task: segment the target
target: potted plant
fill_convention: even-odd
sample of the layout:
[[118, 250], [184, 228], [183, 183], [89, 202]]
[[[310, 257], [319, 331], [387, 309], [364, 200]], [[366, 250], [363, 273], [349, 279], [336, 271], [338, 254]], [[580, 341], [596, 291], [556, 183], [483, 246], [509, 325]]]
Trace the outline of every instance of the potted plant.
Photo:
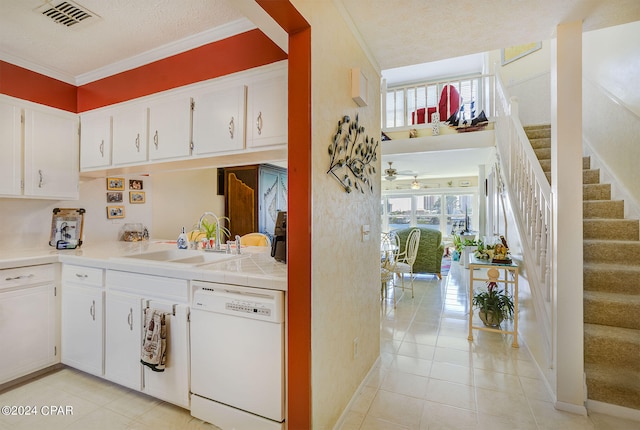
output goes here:
[[[200, 228], [202, 232], [205, 236], [209, 247], [213, 247], [216, 238], [217, 232], [217, 224], [214, 222], [210, 222], [205, 219], [203, 219], [201, 223]], [[230, 232], [227, 228], [220, 224], [220, 243], [222, 243], [225, 237], [230, 237]], [[221, 221], [226, 220], [228, 221], [228, 218], [224, 217], [219, 218]]]
[[514, 303], [511, 295], [505, 290], [499, 289], [498, 284], [496, 281], [499, 275], [498, 269], [489, 269], [488, 274], [489, 280], [486, 285], [488, 288], [475, 292], [472, 301], [472, 305], [479, 310], [478, 314], [483, 323], [487, 326], [492, 327], [499, 327], [503, 320], [513, 318], [514, 312]]

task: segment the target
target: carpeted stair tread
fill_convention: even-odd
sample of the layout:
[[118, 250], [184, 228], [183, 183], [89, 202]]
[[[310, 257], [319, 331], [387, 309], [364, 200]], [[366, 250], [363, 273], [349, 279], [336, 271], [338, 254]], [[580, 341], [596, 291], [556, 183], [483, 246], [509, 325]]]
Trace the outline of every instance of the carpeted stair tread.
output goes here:
[[583, 239], [590, 239], [613, 240], [640, 240], [640, 221], [631, 219], [615, 219], [585, 218], [583, 221]]
[[550, 126], [543, 126], [535, 128], [531, 128], [527, 126], [528, 127], [524, 127], [526, 135], [529, 139], [546, 138], [551, 138], [551, 130]]
[[620, 240], [609, 240], [585, 239], [583, 242], [583, 258], [585, 262], [595, 262], [616, 264], [637, 265], [640, 260], [640, 241]]
[[549, 137], [544, 137], [540, 138], [529, 138], [532, 148], [536, 149], [541, 148], [551, 148], [551, 138]]
[[598, 169], [583, 169], [583, 184], [595, 184], [600, 183], [600, 170]]
[[636, 371], [627, 371], [621, 372], [619, 369], [606, 364], [589, 364], [585, 363], [585, 367], [587, 390], [588, 398], [605, 403], [614, 404], [633, 409], [640, 409], [640, 372]]
[[624, 219], [624, 200], [583, 200], [583, 218], [586, 218]]
[[583, 162], [583, 170], [589, 170], [591, 169], [590, 164], [590, 157], [586, 156], [583, 156], [582, 160]]
[[551, 148], [534, 148], [534, 152], [538, 160], [547, 159], [551, 159]]
[[551, 160], [549, 159], [543, 159], [539, 161], [541, 167], [544, 172], [550, 172], [551, 170]]
[[[636, 317], [640, 314], [640, 296], [636, 295], [622, 294], [598, 291], [584, 291], [584, 322], [586, 323], [640, 330], [640, 318]], [[640, 331], [638, 331], [638, 335], [640, 338]]]
[[596, 324], [584, 323], [584, 363], [606, 364], [618, 367], [622, 370], [627, 370], [640, 371], [640, 340], [640, 331], [634, 329], [608, 326]]
[[640, 266], [636, 265], [610, 264], [604, 263], [585, 263], [583, 266], [584, 291], [602, 291], [623, 294], [636, 294], [640, 295]]
[[601, 184], [583, 184], [583, 200], [611, 200], [611, 184]]

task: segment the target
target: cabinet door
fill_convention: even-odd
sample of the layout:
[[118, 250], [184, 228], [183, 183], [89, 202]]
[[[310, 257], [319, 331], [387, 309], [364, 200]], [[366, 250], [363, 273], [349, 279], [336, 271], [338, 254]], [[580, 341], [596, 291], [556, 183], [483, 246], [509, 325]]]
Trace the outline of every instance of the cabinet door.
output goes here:
[[142, 329], [142, 302], [140, 296], [110, 291], [106, 293], [106, 312], [105, 316], [106, 324], [105, 349], [105, 378], [122, 385], [140, 391], [142, 387], [142, 371], [140, 362]]
[[149, 308], [167, 312], [166, 318], [167, 334], [166, 366], [164, 372], [155, 372], [147, 366], [143, 366], [144, 392], [152, 396], [189, 409], [189, 327], [188, 323], [189, 309], [187, 305], [173, 305], [167, 302], [151, 300], [148, 304]]
[[113, 114], [112, 133], [113, 138], [112, 143], [112, 161], [114, 165], [139, 163], [147, 161], [147, 117], [148, 115], [146, 106], [137, 105], [137, 106], [114, 110]]
[[245, 112], [246, 86], [242, 85], [222, 90], [208, 92], [194, 97], [193, 130], [193, 136], [194, 150], [197, 155], [244, 149], [245, 141]]
[[88, 169], [103, 167], [108, 167], [111, 163], [111, 115], [107, 112], [96, 112], [87, 114], [81, 115], [80, 161], [80, 167], [81, 171]]
[[19, 107], [3, 100], [0, 100], [0, 152], [2, 155], [0, 158], [0, 195], [19, 195], [22, 193], [21, 186], [22, 163], [21, 158], [21, 116], [22, 112]]
[[249, 88], [248, 92], [247, 147], [260, 147], [287, 143], [287, 117], [288, 111], [287, 90], [287, 79], [285, 75], [275, 77], [255, 82]]
[[54, 284], [42, 285], [44, 286], [31, 287], [0, 293], [0, 358], [0, 384], [56, 363], [57, 359], [55, 348], [57, 317]]
[[191, 98], [183, 96], [178, 98], [174, 97], [153, 103], [149, 108], [149, 160], [157, 160], [189, 156], [191, 152], [191, 144], [190, 140], [191, 134]]
[[61, 354], [63, 363], [80, 370], [99, 376], [103, 376], [104, 302], [104, 292], [101, 288], [81, 286], [69, 284], [62, 284], [62, 330], [61, 334], [62, 342]]
[[25, 153], [24, 176], [24, 195], [33, 197], [63, 199], [79, 199], [79, 134], [78, 119], [76, 115], [52, 109], [44, 109], [30, 108], [25, 110], [25, 124], [24, 149]]
[[266, 234], [273, 234], [278, 211], [287, 211], [287, 172], [266, 167], [261, 167], [260, 171], [259, 208], [259, 223], [260, 221], [259, 232]]

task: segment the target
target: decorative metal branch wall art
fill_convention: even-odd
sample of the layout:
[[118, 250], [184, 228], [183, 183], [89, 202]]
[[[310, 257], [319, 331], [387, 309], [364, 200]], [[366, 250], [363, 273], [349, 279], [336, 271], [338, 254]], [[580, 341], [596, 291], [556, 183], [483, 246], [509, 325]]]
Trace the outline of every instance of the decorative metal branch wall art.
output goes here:
[[372, 192], [373, 186], [371, 175], [376, 174], [376, 168], [372, 163], [377, 160], [377, 150], [379, 143], [364, 134], [365, 129], [358, 124], [358, 114], [352, 123], [350, 117], [345, 115], [338, 123], [337, 129], [332, 142], [328, 148], [330, 159], [330, 167], [326, 174], [332, 174], [340, 183], [347, 193], [352, 192], [352, 187], [364, 194], [365, 187]]

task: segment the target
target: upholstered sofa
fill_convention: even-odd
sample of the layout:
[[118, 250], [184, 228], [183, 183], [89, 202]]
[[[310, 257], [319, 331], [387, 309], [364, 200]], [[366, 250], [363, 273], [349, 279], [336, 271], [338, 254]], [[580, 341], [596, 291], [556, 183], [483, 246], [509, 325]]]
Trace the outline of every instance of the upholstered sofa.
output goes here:
[[[419, 229], [421, 233], [416, 260], [413, 267], [413, 272], [424, 274], [431, 273], [440, 276], [442, 260], [444, 253], [444, 246], [442, 242], [442, 236], [440, 231], [422, 227], [414, 227]], [[407, 238], [412, 227], [394, 231], [399, 236], [400, 246], [400, 252], [403, 252], [405, 247]]]

